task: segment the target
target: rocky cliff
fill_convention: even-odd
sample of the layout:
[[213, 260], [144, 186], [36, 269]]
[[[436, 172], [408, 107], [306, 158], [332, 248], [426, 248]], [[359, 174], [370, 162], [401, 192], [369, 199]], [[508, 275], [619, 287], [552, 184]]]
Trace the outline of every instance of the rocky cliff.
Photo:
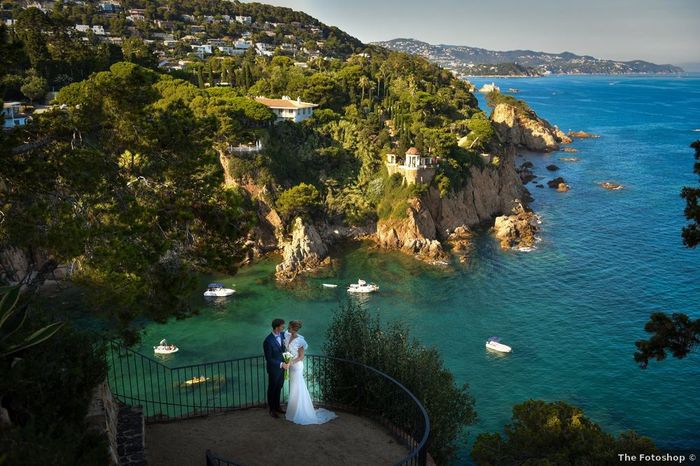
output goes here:
[[291, 239], [282, 242], [283, 246], [283, 262], [276, 267], [276, 278], [281, 281], [292, 281], [298, 274], [316, 269], [324, 265], [331, 265], [327, 256], [328, 252], [328, 248], [324, 242], [316, 229], [312, 224], [305, 222], [300, 218], [296, 218], [293, 224], [291, 234]]
[[505, 103], [499, 103], [493, 110], [491, 117], [492, 124], [502, 141], [529, 150], [539, 152], [547, 152], [559, 150], [561, 143], [570, 143], [571, 139], [567, 135], [545, 120], [539, 117], [533, 112]]
[[416, 199], [410, 201], [406, 219], [379, 222], [375, 239], [380, 246], [404, 251], [424, 260], [439, 261], [446, 257], [442, 244], [447, 244], [458, 251], [467, 249], [471, 229], [477, 227], [492, 226], [495, 217], [513, 212], [511, 211], [530, 195], [523, 186], [514, 164], [514, 153], [511, 151], [501, 157], [501, 161], [498, 167], [490, 164], [483, 167], [471, 167], [468, 181], [464, 187], [442, 198], [437, 188], [431, 188], [420, 200]]
[[374, 241], [381, 247], [400, 250], [408, 254], [414, 255], [418, 258], [430, 262], [443, 261], [447, 257], [441, 245], [437, 238], [437, 228], [432, 214], [422, 201], [414, 198], [409, 201], [405, 219], [383, 221], [378, 223]]

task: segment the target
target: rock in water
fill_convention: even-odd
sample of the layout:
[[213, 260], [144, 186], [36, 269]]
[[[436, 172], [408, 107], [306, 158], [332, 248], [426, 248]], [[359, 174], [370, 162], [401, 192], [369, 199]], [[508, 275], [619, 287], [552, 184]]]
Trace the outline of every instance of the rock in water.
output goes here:
[[568, 135], [573, 138], [598, 138], [601, 136], [596, 134], [588, 133], [583, 131], [579, 131], [573, 132], [575, 131], [569, 131]]
[[565, 183], [565, 181], [562, 177], [558, 177], [554, 179], [547, 182], [548, 187], [553, 188], [557, 188], [560, 184]]
[[493, 229], [496, 237], [500, 242], [501, 248], [505, 249], [518, 248], [530, 248], [534, 246], [536, 241], [536, 233], [539, 229], [539, 220], [536, 214], [531, 211], [526, 210], [521, 204], [513, 210], [513, 215], [496, 217]]
[[615, 182], [605, 181], [598, 184], [603, 188], [609, 190], [620, 190], [624, 188], [624, 186]]
[[303, 220], [299, 217], [295, 219], [291, 235], [291, 241], [285, 243], [283, 253], [284, 261], [276, 267], [276, 278], [281, 281], [291, 281], [299, 274], [305, 272], [312, 271], [323, 265], [323, 261], [328, 253], [328, 248], [323, 242], [318, 232], [312, 224], [304, 224]]
[[553, 164], [549, 164], [551, 165], [546, 166], [546, 169], [550, 171], [555, 171], [559, 170], [559, 167]]
[[570, 188], [569, 188], [568, 184], [562, 182], [558, 184], [557, 189], [558, 192], [568, 192]]

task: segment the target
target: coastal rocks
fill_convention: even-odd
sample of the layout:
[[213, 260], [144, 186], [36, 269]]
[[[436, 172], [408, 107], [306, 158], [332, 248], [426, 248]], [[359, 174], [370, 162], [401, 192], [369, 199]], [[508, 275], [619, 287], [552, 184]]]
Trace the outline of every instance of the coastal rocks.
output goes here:
[[554, 179], [547, 182], [548, 187], [551, 188], [556, 188], [561, 184], [565, 184], [565, 180], [561, 177], [558, 177]]
[[314, 226], [310, 224], [305, 224], [301, 218], [295, 218], [291, 234], [291, 240], [284, 245], [283, 253], [284, 261], [276, 267], [276, 278], [280, 281], [292, 281], [298, 274], [314, 270], [330, 262], [328, 261], [324, 262], [329, 250]]
[[559, 150], [560, 144], [571, 142], [570, 138], [545, 120], [538, 117], [534, 112], [525, 110], [509, 104], [502, 103], [495, 106], [490, 118], [493, 125], [501, 140], [514, 145], [531, 151], [544, 152]]
[[559, 183], [557, 187], [557, 192], [568, 192], [570, 189], [569, 185], [565, 183]]
[[601, 136], [595, 134], [589, 133], [582, 131], [569, 131], [568, 135], [572, 138], [586, 139], [587, 138], [598, 138]]
[[609, 190], [620, 190], [624, 188], [624, 186], [615, 182], [605, 181], [606, 182], [597, 183], [603, 188]]
[[546, 168], [549, 171], [558, 171], [559, 169], [559, 167], [553, 164], [549, 164], [551, 165], [547, 165]]
[[405, 219], [397, 219], [380, 221], [377, 225], [375, 240], [380, 247], [400, 250], [405, 253], [414, 255], [419, 259], [429, 262], [441, 262], [447, 258], [440, 242], [436, 239], [437, 233], [435, 224], [431, 212], [416, 198], [409, 200]]
[[536, 239], [535, 233], [539, 230], [539, 218], [531, 211], [526, 210], [522, 205], [519, 205], [513, 210], [513, 214], [506, 216], [500, 216], [495, 219], [493, 230], [496, 237], [499, 241], [502, 249], [510, 249], [514, 248], [523, 249], [535, 247]]

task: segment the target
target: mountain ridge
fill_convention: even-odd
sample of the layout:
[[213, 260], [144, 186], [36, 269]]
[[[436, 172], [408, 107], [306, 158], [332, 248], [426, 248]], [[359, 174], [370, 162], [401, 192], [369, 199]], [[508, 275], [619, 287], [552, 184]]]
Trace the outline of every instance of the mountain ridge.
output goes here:
[[525, 76], [553, 74], [671, 74], [685, 72], [682, 68], [668, 64], [657, 64], [641, 60], [624, 61], [601, 59], [588, 55], [580, 55], [567, 51], [559, 53], [542, 52], [525, 49], [498, 51], [475, 47], [445, 44], [433, 44], [410, 38], [397, 38], [386, 41], [371, 43], [394, 50], [422, 56], [430, 61], [460, 74], [469, 75], [502, 75]]

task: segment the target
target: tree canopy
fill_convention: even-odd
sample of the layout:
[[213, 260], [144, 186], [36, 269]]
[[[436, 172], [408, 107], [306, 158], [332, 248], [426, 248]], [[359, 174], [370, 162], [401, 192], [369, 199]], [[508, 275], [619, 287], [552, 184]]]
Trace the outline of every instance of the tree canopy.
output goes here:
[[650, 439], [639, 436], [632, 431], [625, 432], [616, 437], [603, 431], [599, 425], [588, 419], [580, 409], [561, 401], [549, 403], [541, 400], [529, 400], [513, 407], [512, 423], [505, 426], [504, 435], [497, 433], [479, 434], [470, 454], [477, 465], [501, 466], [524, 465], [593, 465], [618, 464], [618, 453], [632, 452], [636, 454], [658, 452]]

